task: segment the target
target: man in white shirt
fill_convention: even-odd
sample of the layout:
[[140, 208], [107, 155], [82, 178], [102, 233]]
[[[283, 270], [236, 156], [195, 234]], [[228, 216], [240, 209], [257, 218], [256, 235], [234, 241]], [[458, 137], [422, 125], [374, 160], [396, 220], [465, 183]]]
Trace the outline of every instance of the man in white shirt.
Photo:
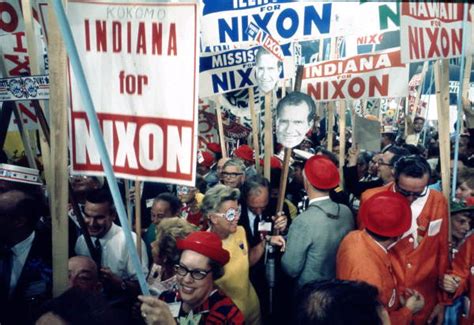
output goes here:
[[[114, 223], [116, 216], [116, 211], [108, 189], [103, 189], [88, 193], [84, 209], [84, 219], [91, 239], [99, 253], [101, 257], [100, 277], [104, 284], [104, 288], [111, 294], [116, 295], [126, 295], [134, 297], [139, 294], [139, 287], [136, 275], [137, 270], [134, 269], [125, 240], [125, 235], [122, 228]], [[85, 242], [84, 236], [82, 234], [78, 239], [76, 243], [75, 251], [77, 255], [91, 256]], [[144, 242], [142, 240], [142, 250], [141, 254], [142, 270], [139, 270], [147, 276], [148, 270], [148, 259]], [[135, 242], [136, 240], [136, 234], [132, 233]]]

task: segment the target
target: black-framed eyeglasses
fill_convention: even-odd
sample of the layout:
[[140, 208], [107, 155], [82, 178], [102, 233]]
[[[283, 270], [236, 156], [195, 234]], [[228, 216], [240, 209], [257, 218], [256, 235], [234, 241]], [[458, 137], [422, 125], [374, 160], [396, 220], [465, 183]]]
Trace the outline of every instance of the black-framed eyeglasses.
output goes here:
[[380, 159], [376, 161], [376, 164], [383, 166], [387, 166], [392, 167], [393, 165], [389, 163], [385, 163], [382, 159]]
[[243, 173], [235, 173], [223, 172], [221, 173], [222, 177], [226, 177], [235, 178], [239, 176], [243, 175]]
[[422, 192], [413, 192], [407, 191], [401, 188], [397, 182], [395, 184], [395, 191], [406, 197], [410, 197], [411, 196], [415, 198], [418, 198], [423, 197], [427, 194], [428, 190], [428, 188], [426, 185]]
[[206, 270], [208, 271], [196, 269], [194, 270], [190, 270], [185, 266], [180, 264], [176, 264], [174, 267], [176, 273], [181, 276], [184, 277], [189, 273], [194, 280], [201, 280], [205, 278], [211, 271], [212, 270]]

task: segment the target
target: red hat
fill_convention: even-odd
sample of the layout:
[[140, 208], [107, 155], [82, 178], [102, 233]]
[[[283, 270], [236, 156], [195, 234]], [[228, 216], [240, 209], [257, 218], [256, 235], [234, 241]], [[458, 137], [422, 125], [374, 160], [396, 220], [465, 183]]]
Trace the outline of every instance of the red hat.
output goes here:
[[318, 189], [327, 190], [337, 187], [339, 185], [340, 179], [338, 168], [336, 166], [331, 160], [324, 156], [320, 155], [315, 155], [308, 159], [306, 163], [304, 168], [304, 172], [307, 178], [311, 185]]
[[392, 191], [383, 191], [374, 195], [364, 202], [360, 208], [359, 213], [362, 222], [368, 230], [378, 235], [386, 237], [397, 237], [408, 231], [411, 225], [411, 221], [412, 217], [411, 210], [408, 200], [400, 194]]
[[201, 153], [204, 160], [199, 164], [207, 167], [211, 167], [214, 163], [214, 157], [210, 152], [206, 151], [202, 151]]
[[191, 250], [206, 256], [223, 266], [229, 261], [230, 257], [229, 252], [222, 247], [222, 241], [220, 237], [216, 234], [212, 232], [201, 231], [197, 231], [190, 234], [184, 239], [177, 241], [177, 245], [178, 249], [183, 250]]
[[[270, 160], [270, 168], [273, 169], [282, 169], [282, 164], [280, 160], [277, 157], [273, 156], [272, 156]], [[260, 159], [260, 165], [263, 166], [264, 166], [264, 159]]]
[[214, 153], [221, 153], [221, 148], [219, 144], [218, 143], [210, 142], [211, 143], [207, 143], [207, 149]]
[[244, 160], [251, 161], [255, 160], [254, 159], [254, 153], [253, 149], [249, 146], [245, 144], [238, 147], [234, 150], [234, 156], [235, 156]]

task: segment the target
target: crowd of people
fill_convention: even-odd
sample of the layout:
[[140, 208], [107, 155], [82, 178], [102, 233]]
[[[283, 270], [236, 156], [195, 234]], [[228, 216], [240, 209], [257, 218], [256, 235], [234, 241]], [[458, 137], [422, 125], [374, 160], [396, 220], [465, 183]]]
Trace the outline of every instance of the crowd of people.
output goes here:
[[[69, 237], [68, 290], [52, 300], [51, 220], [48, 216], [47, 199], [41, 186], [7, 179], [0, 179], [0, 274], [1, 324], [103, 324], [111, 321], [121, 324], [425, 324], [473, 324], [474, 308], [468, 302], [474, 298], [474, 237], [471, 233], [474, 210], [474, 114], [469, 103], [465, 104], [466, 133], [461, 135], [457, 170], [455, 200], [448, 202], [441, 192], [439, 145], [436, 134], [431, 132], [422, 117], [415, 118], [406, 137], [391, 128], [382, 129], [380, 152], [364, 151], [349, 137], [344, 161], [321, 145], [326, 135], [316, 128], [307, 133], [292, 158], [281, 212], [277, 207], [282, 169], [278, 144], [271, 159], [271, 177], [267, 180], [255, 166], [255, 153], [250, 145], [244, 144], [232, 151], [230, 157], [223, 157], [219, 145], [209, 143], [197, 168], [198, 175], [194, 186], [144, 183], [139, 189], [141, 201], [133, 204], [142, 206], [142, 228], [132, 235], [136, 244], [140, 240], [142, 269], [135, 270], [107, 183], [100, 177], [71, 175], [70, 184], [81, 214], [71, 206], [68, 213]], [[297, 133], [298, 116], [287, 114], [283, 122], [286, 128], [279, 137], [287, 136], [293, 127]], [[142, 296], [137, 278], [138, 271], [146, 277], [152, 296]], [[294, 95], [292, 106], [305, 106], [305, 96]], [[132, 202], [133, 194], [123, 199]], [[315, 118], [308, 104], [312, 122]], [[342, 178], [337, 168], [343, 166]]]

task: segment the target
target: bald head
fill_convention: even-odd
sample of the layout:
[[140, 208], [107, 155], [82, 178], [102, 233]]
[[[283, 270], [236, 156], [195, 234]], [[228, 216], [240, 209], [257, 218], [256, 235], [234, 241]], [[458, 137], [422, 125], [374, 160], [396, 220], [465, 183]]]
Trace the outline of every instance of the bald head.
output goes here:
[[84, 290], [92, 292], [96, 292], [100, 291], [101, 287], [98, 277], [98, 271], [96, 263], [88, 256], [76, 256], [69, 259], [68, 266], [68, 273], [69, 287], [78, 287]]

